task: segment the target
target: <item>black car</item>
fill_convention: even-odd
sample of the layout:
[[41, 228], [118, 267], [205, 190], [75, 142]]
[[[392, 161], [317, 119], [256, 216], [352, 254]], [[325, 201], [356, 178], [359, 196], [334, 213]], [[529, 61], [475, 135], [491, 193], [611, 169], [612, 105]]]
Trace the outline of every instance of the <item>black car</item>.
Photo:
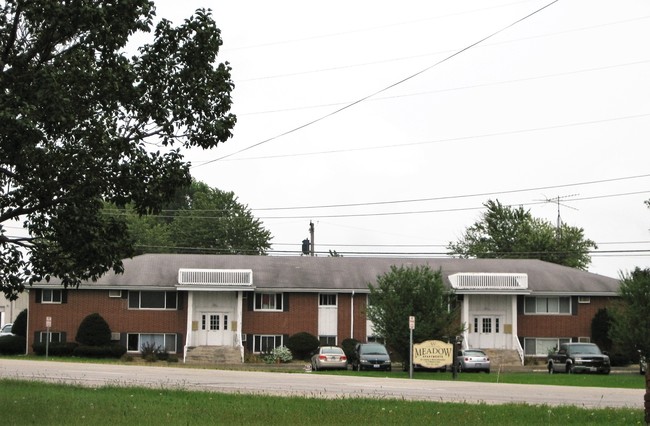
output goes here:
[[549, 355], [547, 361], [547, 366], [549, 373], [563, 372], [567, 373], [586, 372], [596, 372], [604, 374], [609, 374], [611, 370], [610, 357], [603, 353], [596, 344], [590, 343], [566, 343], [560, 345], [559, 349], [554, 353]]
[[352, 365], [353, 369], [358, 371], [367, 370], [376, 370], [391, 371], [392, 367], [390, 356], [385, 346], [378, 343], [365, 343], [356, 345]]

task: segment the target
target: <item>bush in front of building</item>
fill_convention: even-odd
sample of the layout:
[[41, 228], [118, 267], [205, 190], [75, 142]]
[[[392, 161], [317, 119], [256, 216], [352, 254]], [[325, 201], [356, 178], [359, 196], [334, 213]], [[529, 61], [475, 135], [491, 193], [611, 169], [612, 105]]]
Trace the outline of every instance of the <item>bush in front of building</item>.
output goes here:
[[355, 353], [355, 349], [356, 345], [360, 343], [359, 341], [353, 338], [347, 338], [342, 341], [341, 346], [346, 355], [347, 359], [348, 359], [348, 363], [351, 363], [353, 359]]
[[[13, 323], [12, 329], [12, 333], [19, 336], [26, 338], [27, 334], [27, 309], [20, 312]], [[23, 350], [24, 353], [24, 347]]]
[[72, 356], [78, 357], [97, 358], [121, 358], [127, 351], [125, 346], [118, 344], [109, 344], [107, 345], [98, 346], [84, 345], [80, 345], [75, 348], [72, 353]]
[[51, 342], [46, 346], [46, 342], [33, 343], [32, 348], [35, 354], [41, 356], [45, 356], [47, 352], [48, 356], [72, 356], [73, 352], [78, 345], [76, 342]]
[[94, 313], [85, 317], [79, 326], [75, 340], [82, 345], [89, 346], [98, 346], [102, 347], [111, 345], [111, 331], [109, 325], [99, 313]]
[[25, 354], [26, 350], [26, 339], [24, 336], [14, 335], [8, 335], [0, 337], [0, 354], [6, 355], [10, 355]]
[[287, 340], [286, 345], [293, 355], [293, 358], [299, 360], [305, 360], [309, 359], [311, 355], [320, 345], [319, 339], [315, 336], [307, 332], [300, 332], [290, 336]]

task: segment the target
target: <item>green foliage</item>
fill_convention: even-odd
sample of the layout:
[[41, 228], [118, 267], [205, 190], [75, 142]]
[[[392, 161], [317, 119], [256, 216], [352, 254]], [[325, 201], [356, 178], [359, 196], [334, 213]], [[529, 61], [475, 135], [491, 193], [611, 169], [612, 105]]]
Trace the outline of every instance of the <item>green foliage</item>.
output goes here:
[[75, 350], [79, 345], [78, 343], [74, 342], [51, 342], [46, 346], [45, 342], [32, 343], [32, 348], [35, 354], [41, 356], [46, 355], [46, 351], [50, 356], [72, 356]]
[[77, 333], [75, 340], [83, 345], [90, 346], [106, 346], [111, 344], [111, 331], [109, 326], [102, 316], [98, 313], [93, 313], [85, 317], [80, 324]]
[[609, 332], [611, 325], [611, 319], [609, 313], [606, 308], [599, 309], [592, 320], [591, 327], [591, 336], [592, 342], [596, 344], [604, 351], [612, 351], [612, 340], [609, 336]]
[[345, 353], [349, 363], [353, 360], [355, 351], [355, 348], [358, 343], [360, 343], [359, 341], [353, 338], [345, 338], [341, 343], [341, 347]]
[[403, 360], [409, 360], [410, 334], [408, 320], [410, 316], [415, 316], [416, 322], [413, 337], [415, 343], [432, 339], [443, 340], [461, 333], [463, 328], [459, 323], [459, 313], [455, 301], [455, 295], [444, 286], [441, 271], [434, 271], [427, 266], [410, 267], [392, 266], [391, 271], [378, 277], [376, 285], [369, 284], [371, 303], [367, 311], [367, 318], [372, 321], [376, 335], [383, 337], [387, 345], [397, 352]]
[[166, 359], [166, 352], [163, 347], [152, 342], [146, 342], [141, 345], [141, 355], [144, 360], [148, 362], [157, 362], [155, 361]]
[[76, 357], [101, 358], [112, 358], [119, 359], [125, 354], [127, 350], [125, 346], [115, 343], [100, 346], [94, 345], [80, 345], [73, 349], [72, 355]]
[[[126, 215], [130, 234], [134, 240], [137, 254], [157, 252], [178, 253], [229, 254], [265, 254], [270, 247], [271, 235], [252, 214], [248, 207], [239, 203], [234, 193], [211, 188], [205, 183], [194, 181], [190, 186], [179, 189], [176, 193], [174, 199], [165, 205], [162, 216], [139, 216], [130, 208], [123, 210]], [[116, 214], [117, 210], [109, 206], [107, 213]]]
[[642, 269], [637, 267], [631, 273], [625, 274], [622, 278], [619, 290], [620, 294], [620, 303], [612, 311], [613, 320], [610, 335], [616, 342], [629, 351], [638, 350], [645, 358], [650, 360], [650, 268]]
[[293, 359], [293, 355], [291, 351], [288, 347], [284, 346], [278, 346], [280, 347], [275, 347], [271, 352], [272, 355], [274, 360], [279, 361], [285, 363], [289, 362]]
[[[179, 187], [190, 185], [189, 167], [180, 151], [193, 148], [211, 149], [230, 138], [237, 118], [229, 112], [233, 87], [229, 64], [216, 62], [222, 39], [210, 12], [201, 9], [175, 27], [164, 18], [152, 29], [155, 14], [154, 3], [147, 0], [126, 0], [103, 2], [71, 1], [7, 1], [0, 9], [0, 79], [3, 89], [0, 97], [0, 210], [0, 289], [12, 300], [24, 289], [24, 283], [57, 276], [65, 286], [75, 286], [84, 280], [93, 280], [110, 270], [120, 273], [123, 268], [121, 260], [135, 253], [123, 217], [103, 214], [104, 201], [120, 206], [130, 205], [137, 214], [159, 212]], [[137, 55], [127, 54], [126, 44], [139, 32], [152, 32], [152, 41], [139, 47]], [[6, 233], [6, 224], [24, 223], [28, 237], [19, 232]]]
[[26, 338], [27, 328], [27, 313], [29, 312], [25, 309], [19, 313], [14, 322], [12, 328], [12, 333], [21, 337]]
[[516, 208], [502, 205], [499, 201], [488, 200], [484, 205], [487, 209], [478, 222], [466, 229], [461, 239], [457, 243], [450, 242], [448, 246], [451, 255], [458, 255], [462, 257], [489, 258], [511, 258], [536, 259], [571, 267], [586, 270], [591, 261], [589, 254], [590, 249], [597, 247], [594, 241], [584, 238], [584, 229], [561, 224], [560, 229], [548, 221], [532, 217], [531, 212], [520, 207]]
[[8, 336], [0, 336], [0, 354], [9, 355], [18, 355], [26, 353], [26, 339], [24, 336], [14, 335]]
[[307, 332], [300, 332], [290, 336], [287, 340], [286, 345], [290, 350], [295, 358], [296, 359], [307, 360], [311, 355], [320, 345], [319, 339], [315, 336]]

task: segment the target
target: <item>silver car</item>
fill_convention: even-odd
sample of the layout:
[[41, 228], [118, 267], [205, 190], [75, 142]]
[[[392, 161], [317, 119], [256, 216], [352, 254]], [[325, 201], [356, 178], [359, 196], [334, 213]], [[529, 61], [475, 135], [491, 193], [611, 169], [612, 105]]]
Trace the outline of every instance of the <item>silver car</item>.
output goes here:
[[483, 371], [490, 374], [490, 360], [486, 353], [479, 349], [468, 349], [459, 351], [456, 359], [457, 371]]
[[0, 337], [3, 336], [9, 336], [13, 335], [12, 330], [13, 323], [8, 323], [4, 325], [0, 331]]
[[343, 370], [347, 369], [347, 357], [342, 348], [335, 346], [321, 346], [318, 350], [311, 358], [311, 366], [314, 371], [325, 369], [339, 369]]

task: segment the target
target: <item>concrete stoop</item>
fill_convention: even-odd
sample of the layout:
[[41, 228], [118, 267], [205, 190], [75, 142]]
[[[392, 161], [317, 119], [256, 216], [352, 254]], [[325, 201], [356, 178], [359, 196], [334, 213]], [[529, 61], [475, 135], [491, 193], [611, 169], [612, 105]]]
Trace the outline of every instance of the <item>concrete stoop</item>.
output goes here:
[[242, 362], [240, 349], [238, 348], [227, 346], [196, 346], [194, 347], [188, 347], [186, 362], [196, 364], [241, 364]]
[[500, 349], [486, 349], [484, 350], [490, 359], [491, 369], [497, 369], [501, 366], [521, 366], [522, 364], [521, 360], [517, 351], [516, 350]]

